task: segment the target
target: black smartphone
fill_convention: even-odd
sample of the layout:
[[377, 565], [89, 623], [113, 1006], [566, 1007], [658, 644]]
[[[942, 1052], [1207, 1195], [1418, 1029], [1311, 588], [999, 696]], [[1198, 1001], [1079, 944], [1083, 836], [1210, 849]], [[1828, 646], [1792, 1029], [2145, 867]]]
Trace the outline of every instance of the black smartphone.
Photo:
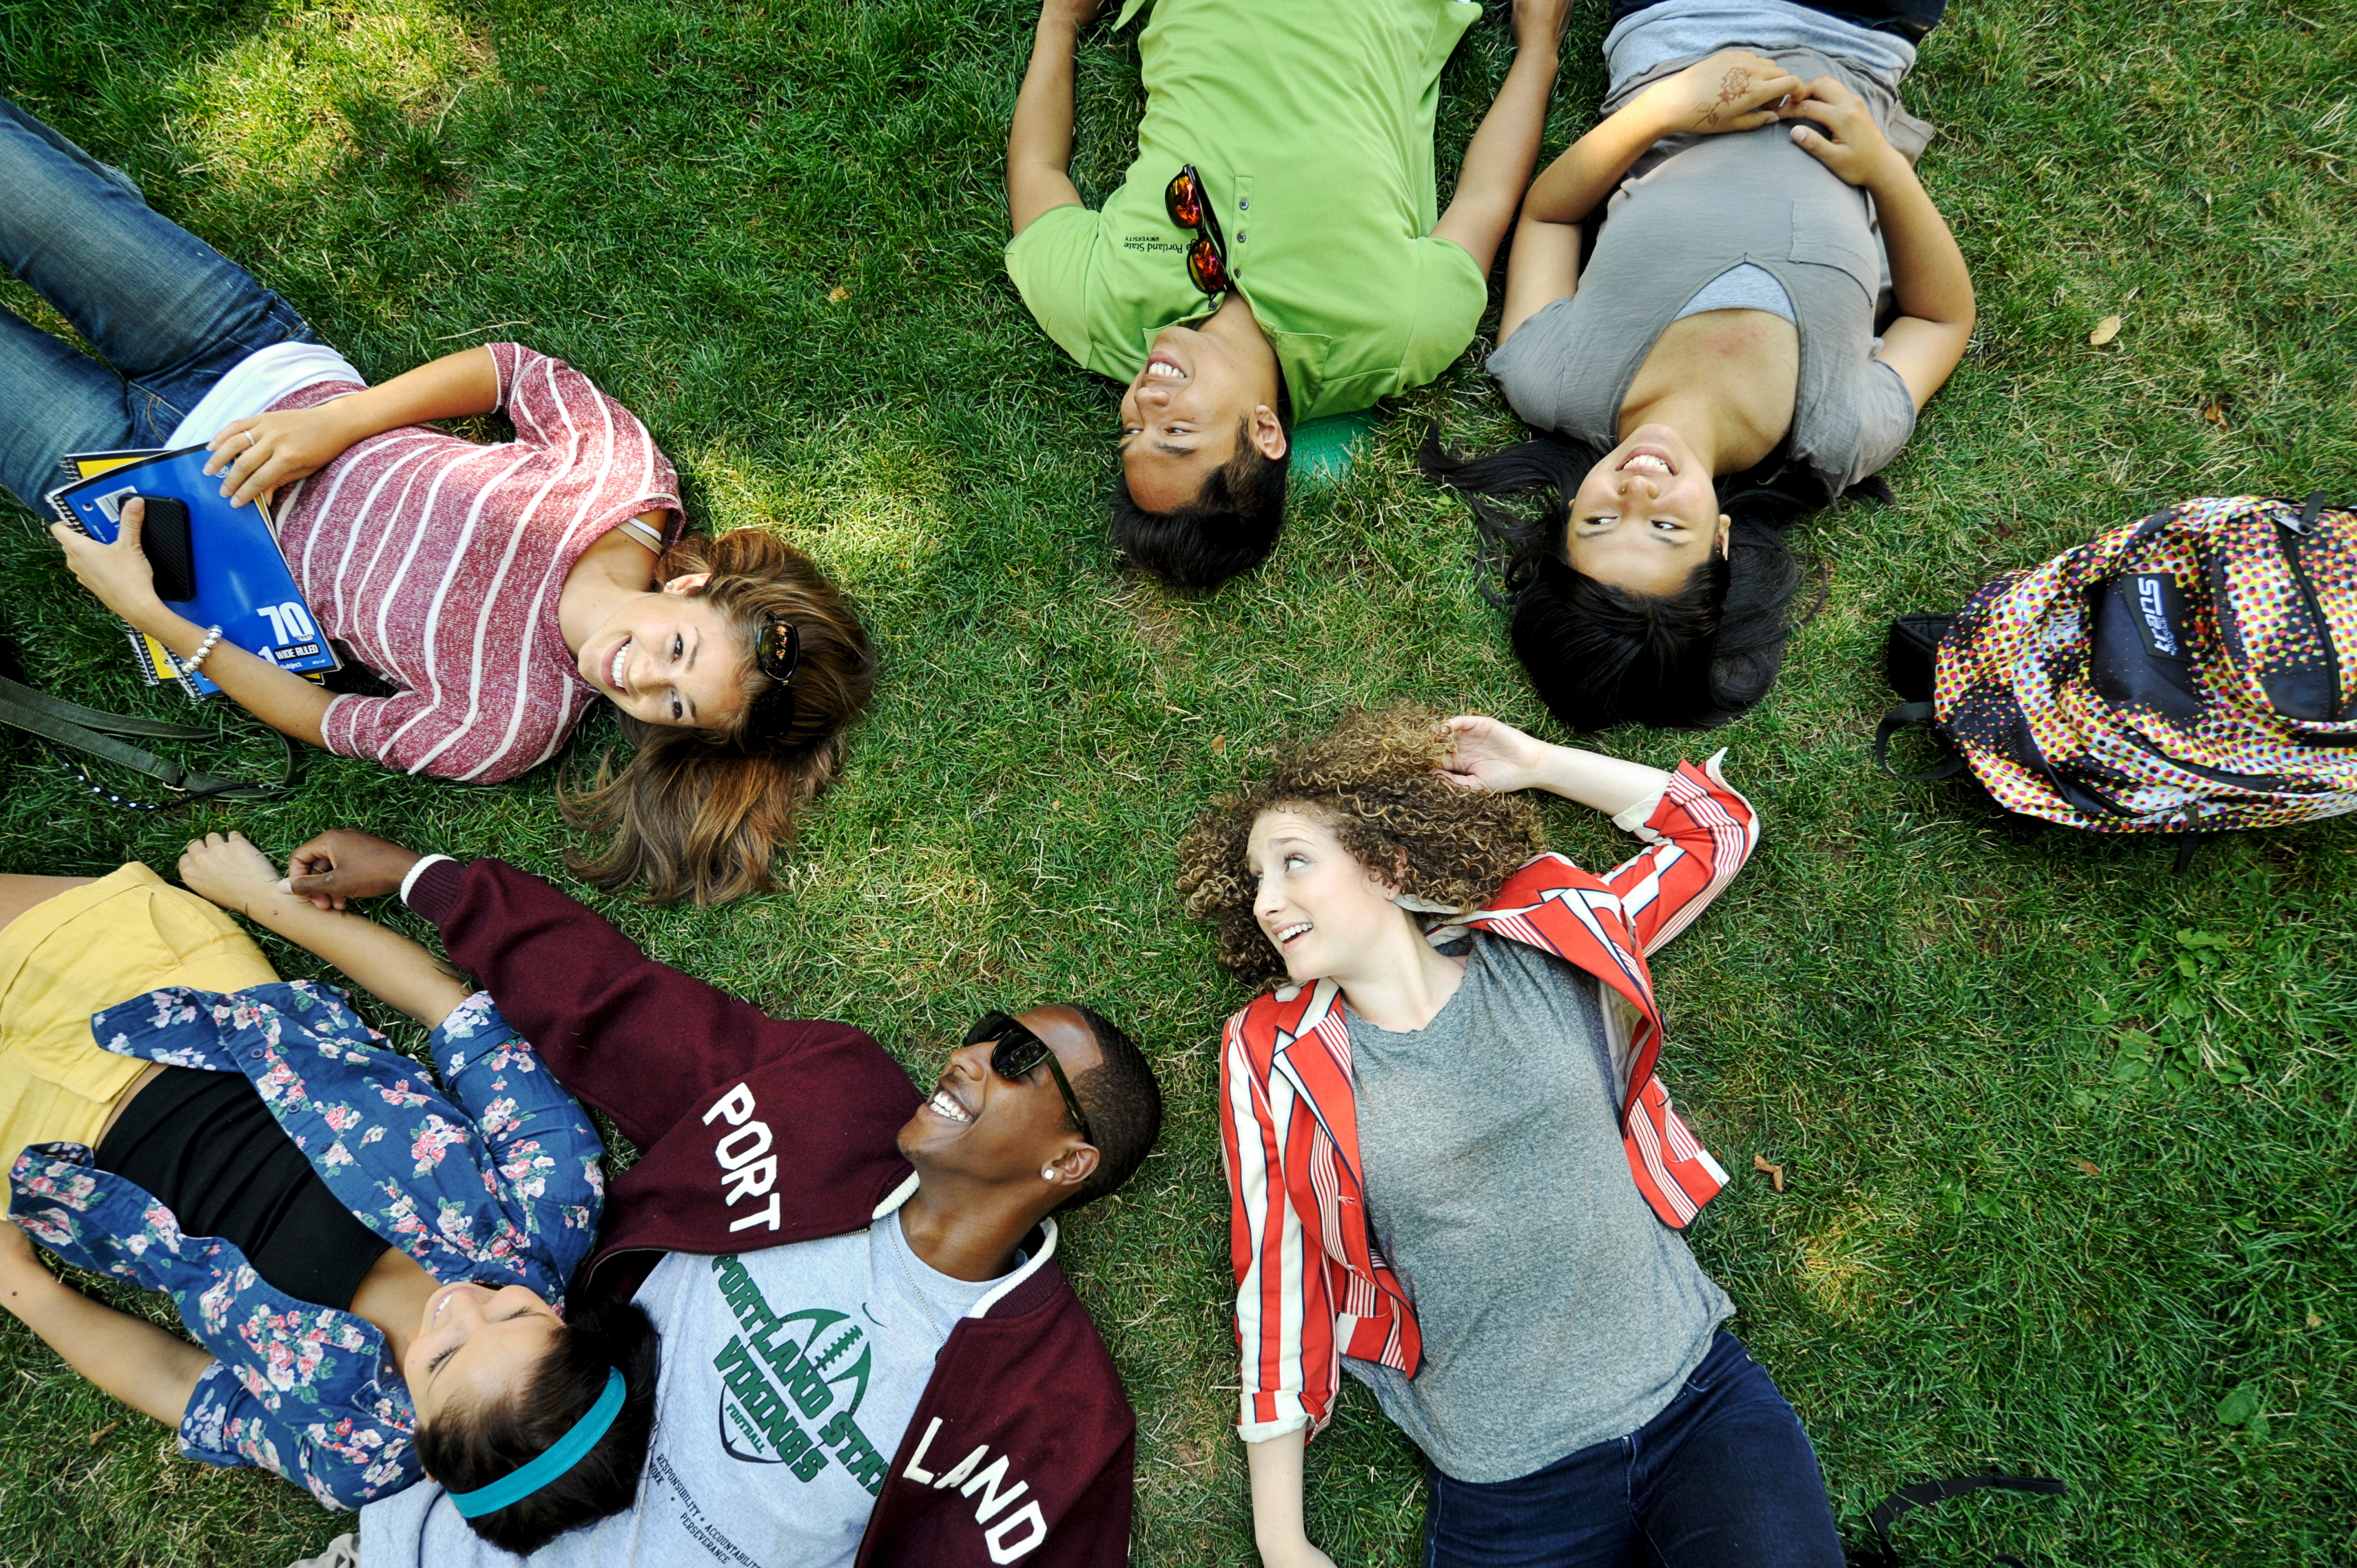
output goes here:
[[175, 497], [146, 496], [141, 544], [153, 570], [157, 596], [167, 602], [185, 602], [196, 597], [197, 588], [190, 515], [187, 504]]

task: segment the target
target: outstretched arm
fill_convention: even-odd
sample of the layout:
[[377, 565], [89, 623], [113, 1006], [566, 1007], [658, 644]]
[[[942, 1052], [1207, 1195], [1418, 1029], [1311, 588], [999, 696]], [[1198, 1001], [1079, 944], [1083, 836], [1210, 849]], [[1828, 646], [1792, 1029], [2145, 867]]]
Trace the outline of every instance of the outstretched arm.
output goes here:
[[1976, 316], [1975, 295], [1960, 249], [1909, 161], [1889, 144], [1860, 97], [1833, 77], [1810, 81], [1789, 113], [1801, 121], [1791, 129], [1793, 140], [1845, 181], [1872, 193], [1889, 255], [1898, 315], [1886, 330], [1876, 356], [1900, 373], [1918, 412], [1951, 374], [1968, 346]]
[[1308, 1540], [1304, 1521], [1304, 1462], [1308, 1429], [1305, 1426], [1266, 1440], [1246, 1444], [1255, 1543], [1265, 1568], [1334, 1568], [1331, 1558]]
[[1019, 234], [1039, 215], [1057, 207], [1081, 204], [1080, 193], [1069, 177], [1074, 119], [1074, 73], [1078, 30], [1095, 16], [1099, 0], [1043, 0], [1031, 58], [1016, 104], [1007, 152], [1007, 189], [1012, 233]]
[[1442, 768], [1445, 776], [1468, 788], [1502, 791], [1539, 788], [1613, 816], [1661, 794], [1672, 776], [1661, 769], [1573, 747], [1551, 746], [1496, 719], [1480, 715], [1460, 715], [1446, 722], [1455, 747]]
[[1451, 201], [1433, 231], [1435, 236], [1452, 241], [1468, 252], [1486, 276], [1515, 216], [1536, 160], [1556, 71], [1559, 40], [1568, 7], [1567, 0], [1517, 0], [1512, 13], [1517, 51], [1506, 81], [1468, 148]]
[[91, 1300], [58, 1279], [41, 1263], [24, 1232], [15, 1223], [0, 1219], [0, 1304], [40, 1337], [73, 1369], [110, 1394], [168, 1426], [178, 1427], [199, 1377], [215, 1359], [208, 1351], [155, 1325]]
[[441, 1024], [469, 993], [468, 987], [417, 943], [357, 915], [324, 910], [287, 890], [272, 863], [240, 833], [191, 840], [178, 864], [179, 878], [192, 890], [218, 905], [239, 913], [326, 960], [366, 990], [430, 1029]]
[[1712, 134], [1757, 128], [1778, 119], [1776, 104], [1802, 86], [1800, 80], [1772, 61], [1742, 50], [1728, 49], [1649, 87], [1566, 150], [1532, 185], [1516, 231], [1500, 330], [1501, 345], [1527, 318], [1548, 303], [1575, 294], [1579, 265], [1579, 224], [1608, 197], [1632, 166], [1658, 139], [1674, 133]]

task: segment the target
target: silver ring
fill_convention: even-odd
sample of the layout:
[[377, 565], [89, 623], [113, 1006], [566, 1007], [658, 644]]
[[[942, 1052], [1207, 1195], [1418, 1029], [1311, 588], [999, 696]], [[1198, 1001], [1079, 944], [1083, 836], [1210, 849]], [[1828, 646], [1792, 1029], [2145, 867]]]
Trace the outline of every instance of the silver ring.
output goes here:
[[246, 435], [249, 444], [249, 448], [253, 446], [258, 444], [258, 439], [252, 430], [242, 433]]

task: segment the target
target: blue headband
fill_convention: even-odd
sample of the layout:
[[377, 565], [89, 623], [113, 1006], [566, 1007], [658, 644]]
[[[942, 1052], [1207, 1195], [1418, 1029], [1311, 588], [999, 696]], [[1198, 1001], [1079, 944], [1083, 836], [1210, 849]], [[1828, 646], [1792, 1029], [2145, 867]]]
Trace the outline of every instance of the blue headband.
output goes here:
[[502, 1509], [561, 1477], [591, 1451], [606, 1434], [626, 1402], [627, 1383], [619, 1369], [611, 1369], [605, 1389], [591, 1409], [563, 1436], [540, 1455], [499, 1480], [470, 1492], [447, 1492], [448, 1499], [463, 1517], [473, 1520]]

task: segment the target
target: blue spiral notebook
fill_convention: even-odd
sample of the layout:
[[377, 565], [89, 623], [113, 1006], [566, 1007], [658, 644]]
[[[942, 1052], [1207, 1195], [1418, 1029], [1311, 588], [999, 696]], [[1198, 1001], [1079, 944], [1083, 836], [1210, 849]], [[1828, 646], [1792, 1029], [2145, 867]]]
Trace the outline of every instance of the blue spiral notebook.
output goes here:
[[[219, 493], [220, 479], [201, 472], [210, 454], [202, 446], [167, 452], [83, 453], [66, 459], [78, 478], [46, 497], [59, 520], [103, 543], [119, 534], [122, 505], [134, 496], [179, 500], [188, 510], [187, 548], [178, 564], [191, 596], [165, 601], [197, 626], [221, 625], [225, 640], [314, 681], [340, 667], [340, 660], [318, 629], [279, 549], [263, 500], [232, 509]], [[150, 685], [174, 680], [195, 700], [209, 698], [221, 689], [200, 672], [184, 672], [156, 640], [130, 629], [136, 664]], [[149, 552], [164, 583], [165, 541], [153, 539]]]

